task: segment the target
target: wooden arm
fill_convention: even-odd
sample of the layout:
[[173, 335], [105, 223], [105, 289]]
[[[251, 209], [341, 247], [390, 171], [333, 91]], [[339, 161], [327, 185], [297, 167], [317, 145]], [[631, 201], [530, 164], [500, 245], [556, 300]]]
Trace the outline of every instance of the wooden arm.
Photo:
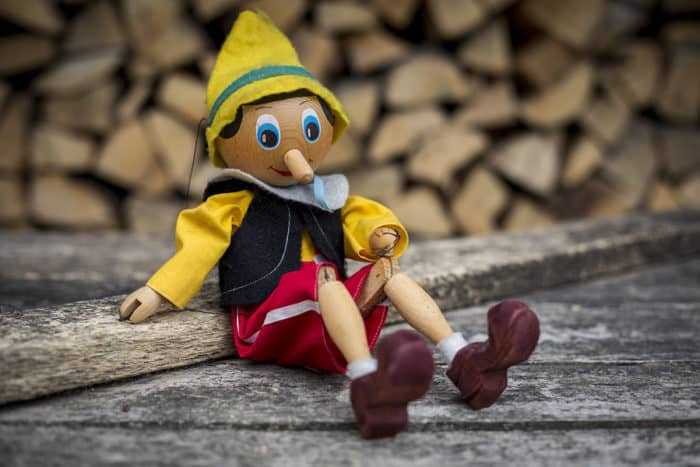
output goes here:
[[136, 290], [126, 297], [120, 308], [120, 320], [124, 320], [128, 319], [133, 323], [138, 323], [146, 319], [156, 313], [161, 304], [165, 303], [167, 300], [150, 287], [145, 286]]
[[371, 234], [369, 242], [371, 250], [379, 257], [391, 257], [393, 254], [393, 249], [398, 243], [401, 237], [397, 231], [389, 227], [379, 227]]

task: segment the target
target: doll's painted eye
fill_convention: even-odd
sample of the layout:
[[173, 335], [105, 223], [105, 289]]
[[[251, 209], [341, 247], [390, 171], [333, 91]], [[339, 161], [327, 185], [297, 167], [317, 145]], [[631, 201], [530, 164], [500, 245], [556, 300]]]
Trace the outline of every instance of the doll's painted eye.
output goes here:
[[272, 150], [278, 147], [280, 143], [280, 130], [278, 120], [272, 115], [268, 114], [264, 114], [259, 116], [256, 122], [256, 137], [259, 144], [264, 150]]
[[302, 125], [305, 139], [309, 142], [312, 143], [316, 142], [319, 138], [321, 133], [321, 128], [319, 120], [317, 114], [312, 108], [308, 108], [303, 111], [302, 116]]

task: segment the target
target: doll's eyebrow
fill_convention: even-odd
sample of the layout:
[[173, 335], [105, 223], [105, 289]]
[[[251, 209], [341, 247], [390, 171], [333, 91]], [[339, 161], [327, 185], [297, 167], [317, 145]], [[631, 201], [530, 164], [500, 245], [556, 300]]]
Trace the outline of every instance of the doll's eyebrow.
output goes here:
[[299, 103], [300, 106], [308, 102], [311, 102], [311, 100], [305, 100]]
[[270, 106], [259, 106], [255, 108], [255, 110], [264, 109], [272, 109], [272, 107]]

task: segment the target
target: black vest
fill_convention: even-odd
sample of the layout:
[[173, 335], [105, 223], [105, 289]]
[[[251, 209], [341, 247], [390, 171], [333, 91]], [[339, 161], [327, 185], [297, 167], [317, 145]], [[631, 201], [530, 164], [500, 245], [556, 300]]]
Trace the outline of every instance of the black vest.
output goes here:
[[254, 195], [241, 225], [233, 235], [229, 246], [219, 262], [219, 274], [222, 306], [245, 306], [257, 304], [265, 300], [277, 286], [282, 275], [299, 269], [301, 261], [301, 244], [303, 227], [307, 230], [318, 252], [337, 266], [340, 275], [345, 279], [344, 239], [340, 211], [328, 212], [312, 206], [283, 199], [250, 183], [235, 179], [230, 179], [209, 183], [204, 194], [204, 200], [216, 194], [250, 190]]

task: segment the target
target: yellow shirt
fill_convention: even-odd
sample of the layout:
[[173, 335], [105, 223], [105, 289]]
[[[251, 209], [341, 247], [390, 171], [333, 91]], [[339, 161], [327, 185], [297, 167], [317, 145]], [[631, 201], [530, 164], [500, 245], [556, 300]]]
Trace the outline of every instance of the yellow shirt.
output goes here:
[[[253, 197], [252, 191], [245, 190], [232, 193], [217, 194], [208, 198], [205, 202], [194, 208], [182, 211], [178, 217], [176, 229], [176, 253], [148, 280], [147, 285], [178, 307], [183, 308], [198, 292], [207, 276], [228, 248], [232, 236], [241, 224]], [[400, 239], [394, 250], [394, 257], [399, 257], [404, 253], [408, 245], [408, 235], [405, 229], [390, 210], [379, 203], [357, 196], [350, 196], [341, 210], [341, 215], [344, 234], [344, 249], [346, 257], [361, 261], [373, 262], [379, 259], [371, 250], [369, 243], [370, 236], [375, 229], [385, 226], [390, 227], [400, 233]], [[304, 230], [300, 255], [302, 261], [312, 261], [316, 250], [308, 233]]]

